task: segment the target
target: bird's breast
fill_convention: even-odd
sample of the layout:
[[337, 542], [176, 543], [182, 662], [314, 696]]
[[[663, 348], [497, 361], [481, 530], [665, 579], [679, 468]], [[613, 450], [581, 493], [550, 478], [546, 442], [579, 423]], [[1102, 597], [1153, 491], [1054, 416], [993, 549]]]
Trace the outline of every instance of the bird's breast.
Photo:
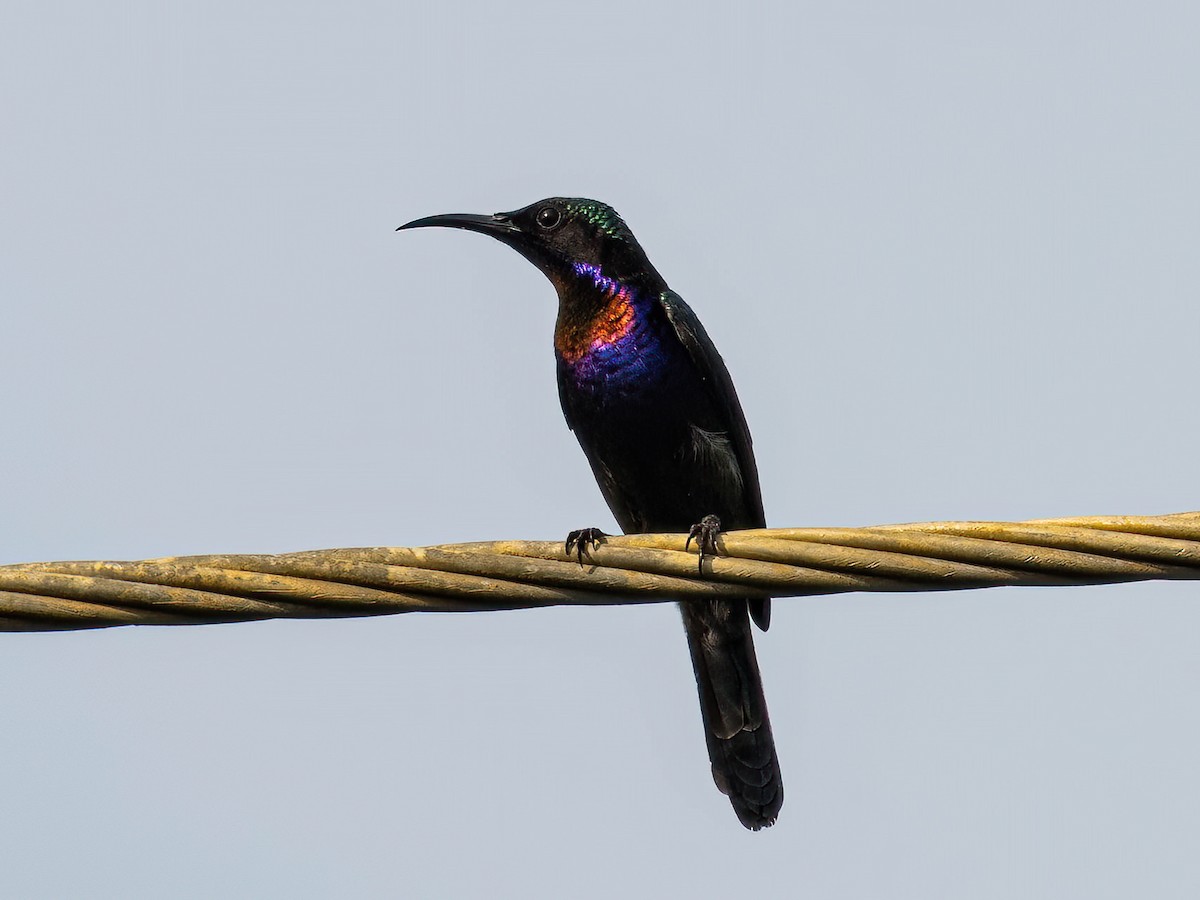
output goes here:
[[641, 308], [632, 297], [617, 296], [586, 322], [559, 324], [555, 336], [555, 347], [567, 389], [603, 407], [632, 401], [641, 396], [658, 392], [664, 379], [669, 379], [674, 361], [662, 324], [656, 321], [650, 309]]

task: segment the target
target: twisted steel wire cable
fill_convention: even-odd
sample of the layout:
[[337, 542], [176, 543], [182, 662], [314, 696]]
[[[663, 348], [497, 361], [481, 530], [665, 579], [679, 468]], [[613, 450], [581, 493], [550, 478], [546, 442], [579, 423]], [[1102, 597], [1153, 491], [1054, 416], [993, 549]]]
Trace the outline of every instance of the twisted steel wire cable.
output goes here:
[[805, 596], [859, 591], [886, 592], [969, 589], [1010, 585], [1079, 585], [1165, 579], [1200, 579], [1200, 511], [1161, 516], [1082, 517], [1019, 522], [935, 522], [855, 528], [756, 529], [722, 534], [719, 557], [707, 557], [698, 568], [696, 549], [684, 550], [684, 535], [647, 534], [610, 537], [586, 554], [583, 566], [557, 541], [497, 541], [414, 548], [355, 548], [268, 555], [239, 554], [178, 557], [129, 562], [56, 562], [0, 566], [0, 631], [54, 631], [130, 625], [183, 625], [285, 618], [351, 617], [418, 611], [447, 612], [685, 600], [692, 597]]

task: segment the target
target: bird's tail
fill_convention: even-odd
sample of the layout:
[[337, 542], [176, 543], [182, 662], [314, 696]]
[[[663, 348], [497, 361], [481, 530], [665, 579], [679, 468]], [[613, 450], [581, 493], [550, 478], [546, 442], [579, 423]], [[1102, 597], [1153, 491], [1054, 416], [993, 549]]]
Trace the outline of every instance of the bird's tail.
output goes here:
[[690, 600], [680, 603], [695, 673], [714, 782], [729, 798], [742, 825], [755, 831], [774, 824], [783, 802], [783, 786], [750, 628], [748, 602], [744, 600]]

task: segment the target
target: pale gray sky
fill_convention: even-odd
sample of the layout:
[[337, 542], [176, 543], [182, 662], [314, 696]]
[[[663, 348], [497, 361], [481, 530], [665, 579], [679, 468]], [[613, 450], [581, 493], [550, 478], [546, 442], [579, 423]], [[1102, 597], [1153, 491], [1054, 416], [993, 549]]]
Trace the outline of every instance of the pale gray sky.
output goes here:
[[[557, 405], [551, 350], [554, 292], [534, 269], [500, 244], [460, 232], [392, 233], [401, 221], [438, 212], [507, 210], [551, 194], [594, 196], [619, 208], [663, 274], [700, 314], [731, 367], [753, 430], [771, 525], [850, 525], [933, 519], [1171, 512], [1197, 508], [1200, 239], [1200, 15], [1193, 4], [964, 4], [446, 3], [8, 3], [0, 11], [0, 288], [3, 298], [0, 562], [562, 536], [571, 527], [612, 522]], [[384, 897], [535, 898], [802, 896], [829, 898], [1191, 898], [1200, 893], [1200, 585], [1143, 586], [782, 600], [758, 646], [789, 798], [775, 829], [747, 834], [711, 783], [682, 629], [671, 606], [0, 636], [0, 896], [18, 898]]]

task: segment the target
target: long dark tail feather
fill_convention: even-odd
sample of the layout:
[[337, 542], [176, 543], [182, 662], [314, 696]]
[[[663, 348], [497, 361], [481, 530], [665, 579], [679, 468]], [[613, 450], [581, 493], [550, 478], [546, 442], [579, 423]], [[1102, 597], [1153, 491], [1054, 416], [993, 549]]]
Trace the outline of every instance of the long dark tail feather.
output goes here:
[[750, 608], [747, 600], [691, 600], [680, 603], [694, 668], [714, 781], [719, 789], [728, 796], [741, 824], [754, 831], [774, 824], [783, 802], [782, 780], [750, 630]]

